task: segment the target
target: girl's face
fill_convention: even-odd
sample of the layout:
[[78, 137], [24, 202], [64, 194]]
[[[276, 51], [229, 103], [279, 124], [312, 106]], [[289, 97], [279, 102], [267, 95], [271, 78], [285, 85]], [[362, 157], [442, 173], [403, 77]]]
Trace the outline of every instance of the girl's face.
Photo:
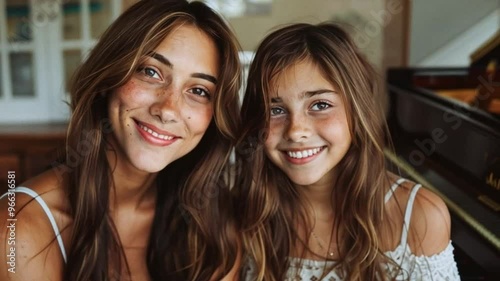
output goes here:
[[118, 163], [123, 162], [140, 171], [151, 173], [158, 172], [169, 164], [190, 152], [197, 145], [207, 129], [212, 118], [212, 97], [215, 93], [219, 67], [219, 60], [217, 48], [211, 38], [194, 26], [183, 25], [168, 35], [153, 53], [149, 54], [127, 83], [115, 91], [110, 98], [108, 109], [113, 131], [112, 142], [117, 151]]
[[351, 138], [344, 104], [338, 89], [325, 78], [317, 65], [308, 59], [290, 67], [286, 70], [273, 81], [273, 91], [269, 96], [271, 107], [271, 115], [269, 133], [265, 143], [265, 151], [270, 160], [282, 170], [294, 184], [307, 186], [316, 185], [332, 186], [335, 168], [349, 149], [351, 142]]

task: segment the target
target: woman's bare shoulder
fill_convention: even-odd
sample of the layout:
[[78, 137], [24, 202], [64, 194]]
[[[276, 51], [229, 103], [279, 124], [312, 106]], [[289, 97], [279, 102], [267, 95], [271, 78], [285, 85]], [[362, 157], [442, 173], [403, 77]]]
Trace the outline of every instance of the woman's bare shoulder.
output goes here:
[[43, 199], [50, 209], [56, 212], [65, 212], [69, 209], [69, 205], [67, 193], [68, 187], [68, 179], [58, 174], [58, 170], [54, 169], [50, 169], [26, 181], [18, 186], [26, 187], [36, 192]]
[[[55, 233], [46, 214], [39, 203], [29, 195], [18, 192], [14, 193], [10, 192], [0, 202], [0, 224], [2, 229], [7, 229], [7, 231], [0, 231], [0, 252], [7, 254], [0, 257], [0, 280], [31, 280], [35, 276], [40, 277], [40, 281], [50, 278], [54, 280], [61, 280], [60, 275], [62, 271], [63, 261], [61, 252], [55, 238]], [[65, 203], [60, 203], [65, 197], [61, 187], [52, 177], [49, 171], [20, 185], [34, 190], [46, 203], [53, 214], [59, 230], [68, 224], [68, 219], [64, 210]], [[13, 275], [12, 271], [17, 271]]]

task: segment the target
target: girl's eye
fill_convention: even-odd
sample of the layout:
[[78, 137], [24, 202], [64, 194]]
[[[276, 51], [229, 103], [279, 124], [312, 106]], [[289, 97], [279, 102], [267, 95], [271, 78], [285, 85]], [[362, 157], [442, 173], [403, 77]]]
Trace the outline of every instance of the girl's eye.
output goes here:
[[284, 109], [283, 109], [279, 107], [272, 107], [271, 110], [271, 116], [276, 116], [282, 114], [286, 113], [285, 112]]
[[160, 77], [157, 71], [152, 68], [148, 67], [143, 67], [139, 69], [139, 73], [140, 72], [146, 76], [151, 78], [160, 79]]
[[192, 93], [199, 96], [208, 98], [209, 100], [210, 98], [210, 93], [206, 90], [202, 88], [193, 88], [192, 90], [191, 88], [191, 93]]
[[315, 111], [319, 111], [324, 110], [331, 107], [331, 105], [325, 102], [318, 102], [314, 104], [312, 104], [314, 105], [310, 108]]

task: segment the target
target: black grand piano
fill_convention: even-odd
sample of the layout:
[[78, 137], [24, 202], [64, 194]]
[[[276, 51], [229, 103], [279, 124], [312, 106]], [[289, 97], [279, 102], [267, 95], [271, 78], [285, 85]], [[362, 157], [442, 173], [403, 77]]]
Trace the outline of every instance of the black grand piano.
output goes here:
[[462, 280], [500, 280], [500, 32], [471, 56], [473, 63], [468, 68], [396, 68], [388, 70], [387, 78], [390, 101], [388, 120], [395, 152], [386, 151], [387, 157], [393, 165], [393, 169], [408, 177], [425, 185], [440, 195], [448, 205], [452, 218], [452, 237], [457, 261]]

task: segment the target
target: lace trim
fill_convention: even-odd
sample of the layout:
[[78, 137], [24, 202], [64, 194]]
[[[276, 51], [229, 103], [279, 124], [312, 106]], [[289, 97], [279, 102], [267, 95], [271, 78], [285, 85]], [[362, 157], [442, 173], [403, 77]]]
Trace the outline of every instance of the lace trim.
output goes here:
[[[401, 268], [395, 280], [407, 280], [411, 281], [430, 280], [444, 280], [451, 281], [460, 280], [456, 263], [453, 254], [453, 247], [450, 241], [447, 247], [440, 253], [430, 256], [416, 256], [411, 253], [411, 249], [406, 245], [400, 244], [392, 251], [385, 252], [386, 256], [394, 260]], [[285, 281], [306, 280], [311, 281], [318, 281], [324, 269], [332, 266], [337, 262], [333, 261], [324, 261], [308, 259], [302, 259], [294, 257], [288, 258], [289, 266]], [[247, 263], [245, 270], [243, 272], [243, 280], [254, 280], [255, 276], [255, 269], [252, 263]], [[321, 280], [333, 281], [342, 280], [337, 271], [331, 271]], [[395, 268], [391, 265], [386, 266], [388, 272], [394, 272], [399, 268]]]

